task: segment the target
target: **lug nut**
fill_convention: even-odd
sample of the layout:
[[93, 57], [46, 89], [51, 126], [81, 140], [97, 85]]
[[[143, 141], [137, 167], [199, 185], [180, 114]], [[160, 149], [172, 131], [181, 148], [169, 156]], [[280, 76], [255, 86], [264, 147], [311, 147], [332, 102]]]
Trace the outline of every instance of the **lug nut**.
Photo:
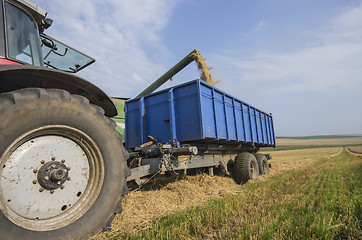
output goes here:
[[62, 161], [61, 159], [61, 163], [65, 163], [65, 162], [64, 158]]
[[60, 188], [63, 189], [64, 189], [64, 185], [61, 185]]
[[44, 190], [45, 189], [41, 188], [40, 187], [39, 192], [43, 192]]
[[50, 190], [50, 194], [53, 194], [54, 192], [54, 190]]
[[38, 171], [39, 170], [35, 169], [34, 168], [33, 173], [37, 173]]
[[33, 180], [32, 183], [35, 184], [37, 183], [37, 180]]
[[53, 169], [57, 167], [55, 166], [57, 165], [53, 164], [51, 166]]
[[67, 180], [70, 181], [71, 179], [71, 177], [67, 177]]
[[43, 178], [47, 181], [50, 179], [48, 178], [50, 177], [46, 176]]
[[41, 164], [44, 164], [45, 162], [45, 160], [41, 160]]
[[55, 161], [56, 158], [54, 156], [50, 158], [52, 159], [50, 160]]

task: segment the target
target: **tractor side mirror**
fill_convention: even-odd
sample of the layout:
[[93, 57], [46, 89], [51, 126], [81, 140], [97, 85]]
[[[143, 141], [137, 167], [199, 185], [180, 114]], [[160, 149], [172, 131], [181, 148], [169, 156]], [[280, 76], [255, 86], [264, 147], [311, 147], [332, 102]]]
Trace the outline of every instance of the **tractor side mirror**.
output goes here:
[[40, 30], [41, 34], [45, 29], [47, 29], [52, 25], [53, 21], [53, 20], [49, 18], [45, 18], [42, 22], [41, 25]]

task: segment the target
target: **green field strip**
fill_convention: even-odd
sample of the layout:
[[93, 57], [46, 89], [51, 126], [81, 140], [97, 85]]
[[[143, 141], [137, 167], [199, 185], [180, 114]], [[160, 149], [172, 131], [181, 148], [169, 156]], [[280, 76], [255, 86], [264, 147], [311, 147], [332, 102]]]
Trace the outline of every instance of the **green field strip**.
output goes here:
[[276, 137], [276, 139], [331, 139], [348, 138], [355, 138], [362, 137], [362, 135], [358, 134], [359, 135], [355, 134], [357, 135], [323, 135], [307, 136], [289, 137], [279, 136], [281, 137]]
[[335, 145], [290, 145], [278, 146], [275, 148], [261, 148], [260, 151], [263, 152], [284, 151], [287, 150], [292, 150], [307, 149], [326, 148], [340, 147], [357, 146], [362, 146], [362, 144], [337, 144]]

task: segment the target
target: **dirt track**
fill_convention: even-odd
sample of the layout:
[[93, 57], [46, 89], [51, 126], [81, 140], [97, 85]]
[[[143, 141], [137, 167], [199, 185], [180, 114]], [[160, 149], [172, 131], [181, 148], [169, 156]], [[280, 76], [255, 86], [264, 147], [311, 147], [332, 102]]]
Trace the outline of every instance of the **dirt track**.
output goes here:
[[361, 157], [362, 157], [362, 146], [355, 146], [351, 147], [347, 147], [347, 151], [351, 154], [354, 155]]

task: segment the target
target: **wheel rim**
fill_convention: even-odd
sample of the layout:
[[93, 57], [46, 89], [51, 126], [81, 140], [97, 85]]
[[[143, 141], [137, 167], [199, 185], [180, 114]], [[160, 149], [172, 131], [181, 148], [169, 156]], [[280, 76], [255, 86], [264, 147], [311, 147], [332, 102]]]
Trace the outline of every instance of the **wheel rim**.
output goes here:
[[93, 204], [98, 196], [102, 187], [104, 175], [104, 164], [100, 150], [92, 138], [83, 132], [69, 126], [55, 125], [44, 127], [30, 131], [15, 140], [4, 153], [0, 160], [1, 164], [0, 184], [1, 194], [0, 205], [4, 215], [15, 224], [26, 229], [40, 231], [54, 230], [73, 223], [87, 212]]

